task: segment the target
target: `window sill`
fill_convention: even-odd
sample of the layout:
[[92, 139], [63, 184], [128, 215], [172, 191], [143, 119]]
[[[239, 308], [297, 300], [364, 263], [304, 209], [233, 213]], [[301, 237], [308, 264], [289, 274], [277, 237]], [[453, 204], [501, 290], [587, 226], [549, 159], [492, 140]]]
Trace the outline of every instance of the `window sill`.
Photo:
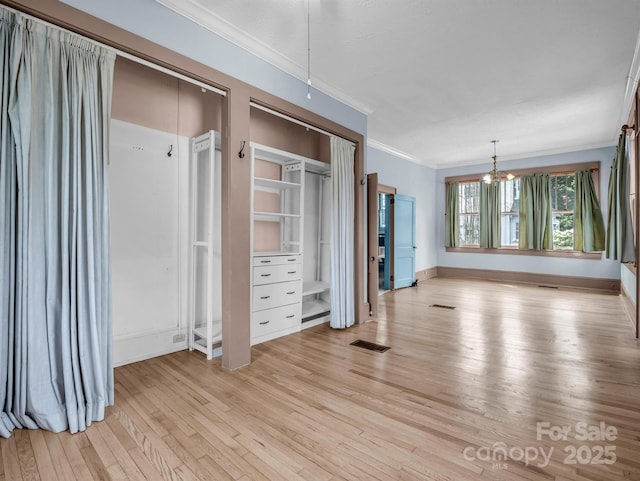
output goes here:
[[519, 249], [515, 247], [490, 248], [470, 247], [446, 247], [446, 252], [472, 253], [481, 254], [496, 254], [517, 255], [554, 257], [601, 260], [602, 256], [602, 252], [584, 252], [568, 250], [529, 250]]

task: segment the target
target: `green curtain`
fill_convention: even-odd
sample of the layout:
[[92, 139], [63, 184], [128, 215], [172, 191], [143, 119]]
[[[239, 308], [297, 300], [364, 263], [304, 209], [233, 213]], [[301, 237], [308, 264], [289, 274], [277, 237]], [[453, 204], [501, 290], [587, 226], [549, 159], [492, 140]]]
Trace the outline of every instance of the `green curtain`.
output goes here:
[[618, 260], [625, 263], [635, 262], [635, 247], [629, 195], [629, 165], [626, 145], [627, 137], [624, 133], [619, 136], [618, 147], [611, 168], [608, 190], [608, 211], [606, 245], [606, 254], [608, 258]]
[[501, 243], [500, 236], [500, 222], [501, 218], [500, 203], [500, 182], [488, 184], [481, 182], [480, 197], [480, 247], [487, 248], [499, 248]]
[[459, 244], [460, 235], [459, 230], [460, 226], [459, 219], [459, 205], [458, 201], [459, 197], [459, 186], [458, 182], [449, 182], [447, 185], [447, 198], [445, 210], [445, 247], [457, 247]]
[[540, 250], [547, 249], [553, 249], [552, 228], [551, 190], [550, 178], [548, 173], [538, 173], [531, 175], [525, 175], [521, 177], [521, 185], [519, 219], [520, 223], [519, 248]]
[[574, 215], [574, 250], [588, 252], [605, 250], [605, 234], [604, 225], [599, 202], [594, 187], [591, 171], [588, 170], [576, 171], [576, 191]]

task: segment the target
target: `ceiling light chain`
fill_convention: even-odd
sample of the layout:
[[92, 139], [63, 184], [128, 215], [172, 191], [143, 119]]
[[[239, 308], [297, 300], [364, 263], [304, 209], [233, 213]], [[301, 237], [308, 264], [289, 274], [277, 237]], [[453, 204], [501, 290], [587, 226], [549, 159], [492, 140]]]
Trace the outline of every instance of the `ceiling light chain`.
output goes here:
[[311, 78], [310, 47], [310, 0], [307, 0], [307, 59], [307, 65], [308, 69], [307, 82], [307, 99], [311, 99]]
[[497, 160], [496, 145], [499, 140], [492, 140], [494, 151], [494, 155], [492, 156], [493, 162], [493, 169], [488, 173], [484, 175], [482, 179], [485, 184], [492, 184], [499, 183], [502, 177], [506, 177], [507, 180], [511, 180], [514, 178], [514, 174], [502, 172], [497, 170]]

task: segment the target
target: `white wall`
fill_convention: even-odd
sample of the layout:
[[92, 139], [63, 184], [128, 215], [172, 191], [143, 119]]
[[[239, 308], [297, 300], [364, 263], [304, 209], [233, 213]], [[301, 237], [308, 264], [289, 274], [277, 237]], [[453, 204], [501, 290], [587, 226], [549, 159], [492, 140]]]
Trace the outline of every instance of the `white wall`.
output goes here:
[[[515, 255], [463, 253], [446, 252], [444, 247], [445, 177], [486, 172], [493, 166], [488, 162], [487, 164], [437, 170], [437, 194], [435, 200], [437, 207], [437, 262], [438, 266], [524, 272], [558, 275], [613, 279], [620, 279], [620, 262], [605, 259], [603, 255], [601, 260]], [[600, 161], [600, 200], [603, 217], [606, 224], [608, 184], [611, 164], [615, 153], [615, 146], [582, 151], [499, 162], [499, 168], [504, 171], [533, 167], [558, 165], [583, 162]]]
[[437, 266], [437, 233], [435, 228], [437, 220], [435, 205], [436, 185], [436, 171], [431, 168], [417, 164], [376, 149], [368, 147], [367, 154], [367, 173], [378, 173], [378, 183], [396, 187], [398, 194], [411, 196], [416, 198], [416, 272]]
[[[110, 198], [113, 316], [114, 364], [119, 365], [187, 348], [186, 341], [174, 343], [173, 336], [179, 333], [186, 334], [187, 326], [186, 314], [188, 241], [188, 181], [189, 139], [125, 122], [112, 120], [109, 170]], [[168, 158], [167, 153], [173, 143], [173, 154]]]
[[634, 305], [636, 304], [636, 276], [628, 269], [625, 266], [621, 265], [620, 270], [621, 281], [622, 287], [630, 299], [633, 301]]

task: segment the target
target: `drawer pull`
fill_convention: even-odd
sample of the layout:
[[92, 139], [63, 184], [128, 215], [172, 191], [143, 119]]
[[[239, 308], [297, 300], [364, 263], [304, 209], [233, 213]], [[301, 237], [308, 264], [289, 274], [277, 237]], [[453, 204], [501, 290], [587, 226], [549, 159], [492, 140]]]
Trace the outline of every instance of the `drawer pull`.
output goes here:
[[258, 323], [261, 325], [265, 325], [269, 323], [271, 321], [265, 321]]
[[272, 275], [269, 273], [267, 274], [261, 274], [261, 277], [268, 277]]
[[260, 299], [267, 299], [271, 297], [270, 295], [266, 296], [261, 296]]
[[298, 271], [288, 271], [288, 274], [294, 274]]
[[296, 260], [295, 258], [291, 258], [286, 260], [289, 262], [295, 262]]
[[290, 295], [295, 294], [295, 291], [291, 291], [289, 292], [288, 292], [285, 294]]
[[290, 315], [286, 316], [287, 319], [295, 317], [295, 315], [291, 314], [293, 315]]
[[269, 263], [271, 263], [271, 260], [261, 260], [260, 262], [264, 264]]

